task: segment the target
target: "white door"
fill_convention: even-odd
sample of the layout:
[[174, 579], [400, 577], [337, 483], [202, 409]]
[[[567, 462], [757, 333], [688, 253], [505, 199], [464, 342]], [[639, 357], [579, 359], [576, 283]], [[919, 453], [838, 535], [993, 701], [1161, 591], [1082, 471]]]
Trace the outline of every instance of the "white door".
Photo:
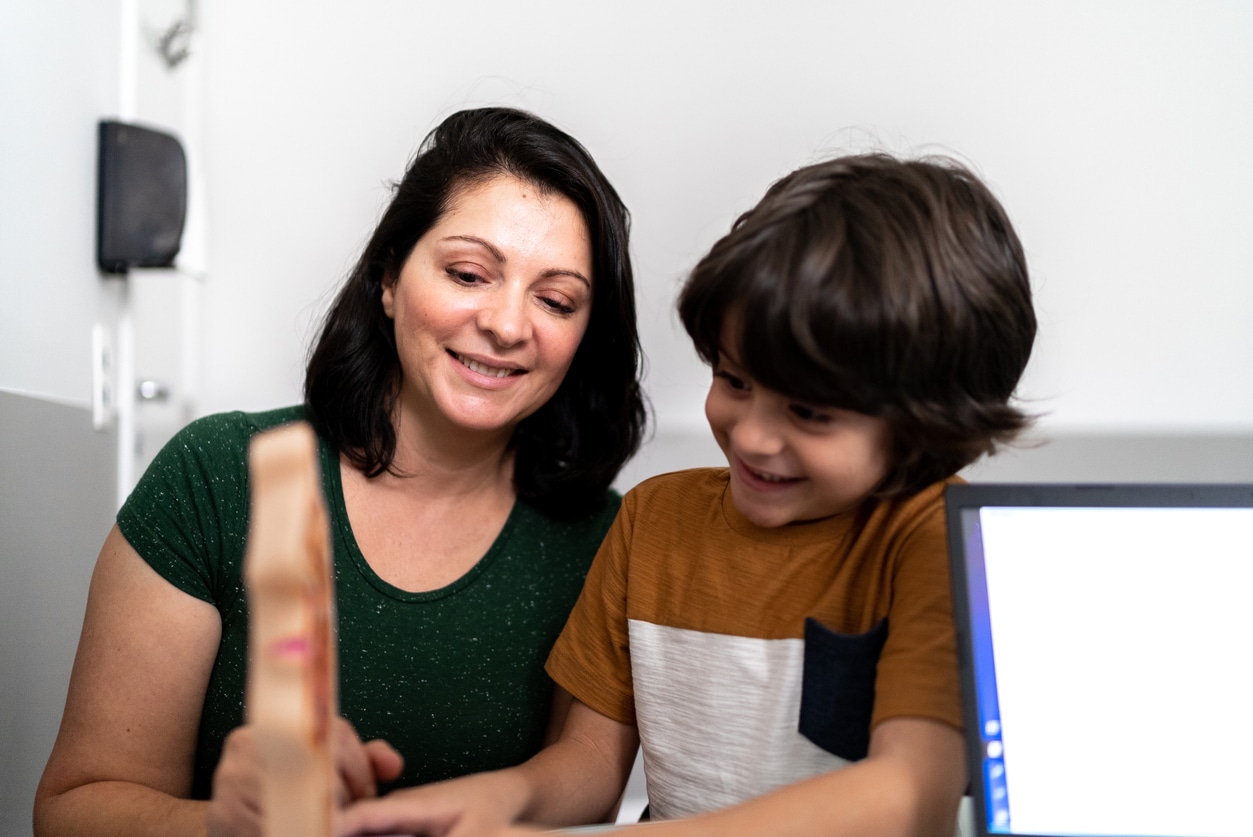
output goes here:
[[196, 415], [196, 384], [199, 367], [200, 288], [204, 278], [204, 194], [197, 168], [201, 118], [200, 43], [196, 34], [196, 9], [193, 0], [132, 0], [122, 67], [123, 103], [120, 118], [177, 136], [188, 159], [188, 209], [179, 254], [173, 269], [132, 268], [126, 279], [125, 308], [118, 327], [119, 502], [123, 500], [158, 451], [174, 433]]

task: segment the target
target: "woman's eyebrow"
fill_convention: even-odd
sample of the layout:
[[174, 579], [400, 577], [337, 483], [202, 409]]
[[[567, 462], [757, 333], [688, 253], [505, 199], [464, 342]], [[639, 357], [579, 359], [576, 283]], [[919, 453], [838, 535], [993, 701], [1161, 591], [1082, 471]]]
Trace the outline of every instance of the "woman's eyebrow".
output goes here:
[[450, 235], [440, 240], [445, 241], [464, 241], [476, 244], [488, 250], [497, 261], [502, 263], [506, 262], [506, 257], [499, 249], [489, 242], [479, 237], [468, 235]]
[[557, 268], [545, 272], [544, 276], [556, 276], [560, 275], [569, 276], [579, 280], [590, 289], [592, 286], [591, 280], [578, 271], [573, 269], [565, 268]]
[[[503, 264], [507, 262], [506, 256], [495, 246], [486, 240], [472, 235], [453, 235], [444, 237], [441, 241], [463, 241], [478, 245], [486, 249], [498, 263]], [[568, 275], [581, 281], [590, 288], [592, 284], [590, 279], [577, 270], [570, 268], [556, 268], [545, 272], [544, 276]]]

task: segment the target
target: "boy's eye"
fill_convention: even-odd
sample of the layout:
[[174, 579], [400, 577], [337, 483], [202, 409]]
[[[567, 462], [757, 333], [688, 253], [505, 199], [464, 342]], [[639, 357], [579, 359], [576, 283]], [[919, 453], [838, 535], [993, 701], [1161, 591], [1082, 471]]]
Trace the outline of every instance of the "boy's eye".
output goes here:
[[793, 415], [802, 421], [808, 423], [825, 424], [829, 423], [834, 419], [833, 415], [829, 412], [822, 410], [803, 404], [793, 404], [788, 406]]
[[737, 391], [748, 391], [748, 385], [745, 380], [731, 373], [724, 370], [715, 371], [715, 377], [721, 379], [730, 388]]

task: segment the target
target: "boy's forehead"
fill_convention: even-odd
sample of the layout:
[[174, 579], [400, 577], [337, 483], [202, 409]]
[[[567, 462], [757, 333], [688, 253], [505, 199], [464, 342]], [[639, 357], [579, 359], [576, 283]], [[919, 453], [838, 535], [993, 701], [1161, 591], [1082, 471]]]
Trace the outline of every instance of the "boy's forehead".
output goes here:
[[[829, 381], [825, 387], [822, 380], [827, 373], [793, 355], [786, 358], [765, 358], [760, 355], [765, 350], [761, 345], [753, 346], [747, 342], [741, 321], [728, 314], [724, 321], [714, 360], [715, 368], [733, 367], [736, 375], [758, 387], [779, 395], [786, 399], [812, 407], [827, 409], [837, 409], [869, 414], [873, 413], [849, 397], [850, 393], [840, 393], [838, 384]], [[781, 366], [787, 366], [792, 374], [783, 379], [777, 374]], [[789, 381], [796, 385], [788, 386]]]
[[733, 363], [741, 364], [743, 354], [744, 320], [742, 306], [738, 305], [728, 310], [722, 319], [719, 331], [716, 349], [720, 360], [726, 359]]

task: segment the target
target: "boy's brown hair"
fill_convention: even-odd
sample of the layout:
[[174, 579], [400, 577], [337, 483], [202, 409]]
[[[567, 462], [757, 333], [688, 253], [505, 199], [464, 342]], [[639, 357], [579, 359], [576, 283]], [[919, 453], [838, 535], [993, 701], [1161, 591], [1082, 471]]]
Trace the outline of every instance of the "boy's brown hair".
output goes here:
[[[693, 271], [679, 296], [679, 314], [702, 359], [714, 365], [724, 344], [758, 384], [806, 403], [842, 408], [883, 418], [893, 430], [892, 468], [876, 493], [882, 496], [914, 492], [952, 474], [1023, 430], [1030, 418], [1008, 403], [1028, 361], [1037, 328], [1023, 249], [1001, 204], [971, 171], [949, 158], [907, 160], [876, 153], [840, 158], [802, 168], [776, 182], [754, 209], [743, 214]], [[731, 320], [739, 333], [723, 332]]]

